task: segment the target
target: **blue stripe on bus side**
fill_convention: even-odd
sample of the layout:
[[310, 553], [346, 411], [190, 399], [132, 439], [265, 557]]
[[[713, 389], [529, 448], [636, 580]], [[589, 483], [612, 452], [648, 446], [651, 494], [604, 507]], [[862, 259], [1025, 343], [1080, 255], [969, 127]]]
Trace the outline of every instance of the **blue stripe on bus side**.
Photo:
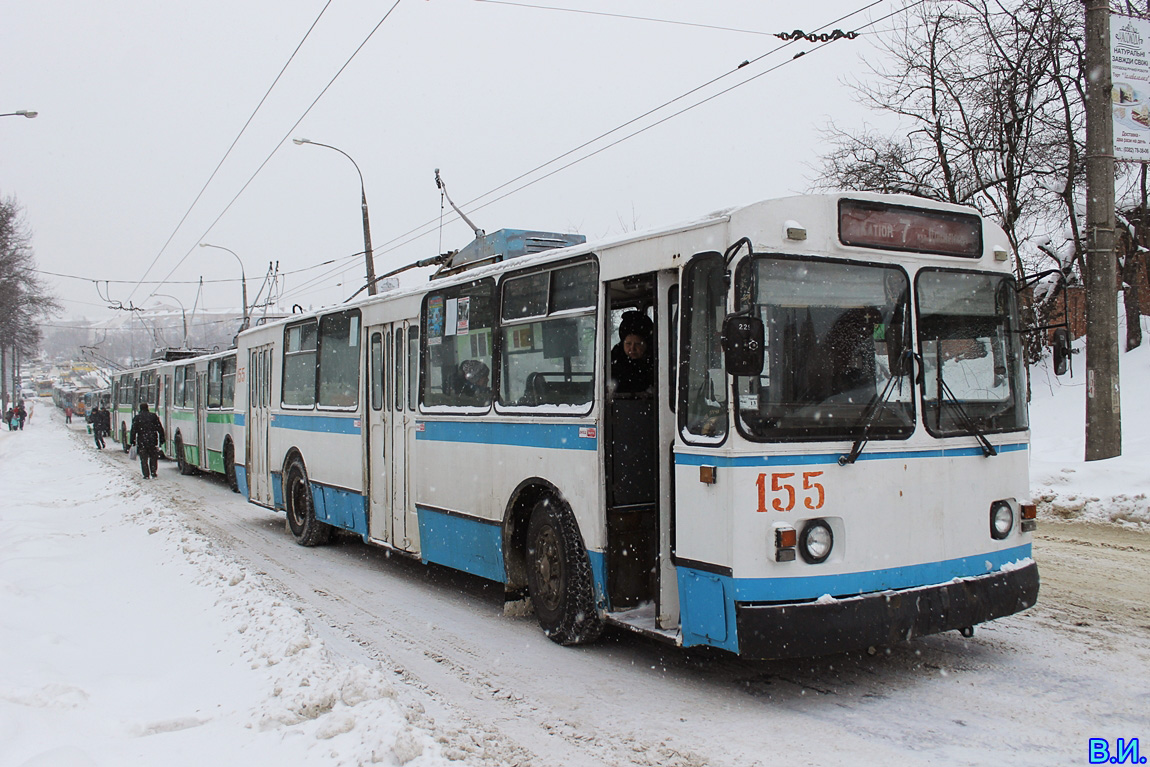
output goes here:
[[814, 600], [826, 595], [841, 597], [944, 583], [955, 578], [983, 576], [998, 571], [1003, 565], [1032, 557], [1032, 544], [1025, 544], [1013, 548], [942, 561], [862, 572], [830, 575], [799, 576], [784, 578], [736, 578], [684, 567], [677, 567], [682, 618], [681, 622], [684, 646], [711, 645], [738, 652], [738, 640], [735, 630], [735, 603], [760, 603]]
[[[743, 467], [830, 464], [837, 464], [842, 453], [812, 454], [758, 455], [753, 456], [705, 454], [686, 454], [680, 453], [675, 456], [676, 465], [693, 466], [704, 465], [720, 467]], [[865, 452], [858, 457], [858, 461], [895, 460], [904, 460], [928, 458], [983, 457], [982, 447], [964, 447], [890, 452]], [[1029, 450], [1026, 443], [995, 445], [996, 452], [1003, 453]]]
[[236, 412], [234, 415], [234, 422], [236, 426], [244, 427], [245, 423], [245, 413]]
[[553, 449], [582, 450], [597, 450], [597, 439], [592, 436], [580, 436], [580, 428], [587, 429], [588, 424], [526, 423], [501, 423], [475, 420], [477, 421], [420, 421], [423, 431], [417, 431], [416, 440], [505, 445]]
[[270, 416], [270, 424], [272, 428], [276, 428], [336, 434], [362, 434], [358, 416], [353, 415], [341, 416], [317, 415], [304, 415], [277, 413]]
[[432, 562], [501, 583], [506, 582], [502, 545], [502, 525], [495, 523], [489, 523], [480, 519], [444, 513], [417, 504], [421, 557], [423, 563]]

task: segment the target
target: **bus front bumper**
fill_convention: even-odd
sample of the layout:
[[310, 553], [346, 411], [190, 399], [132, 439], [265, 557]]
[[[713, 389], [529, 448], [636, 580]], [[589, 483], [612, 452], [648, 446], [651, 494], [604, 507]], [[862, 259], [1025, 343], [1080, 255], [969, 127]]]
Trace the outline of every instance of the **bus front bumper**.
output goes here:
[[1017, 569], [929, 586], [814, 602], [763, 605], [736, 603], [736, 619], [740, 656], [754, 658], [807, 657], [895, 644], [901, 640], [975, 626], [980, 623], [1019, 612], [1035, 604], [1039, 589], [1038, 566], [1032, 562]]

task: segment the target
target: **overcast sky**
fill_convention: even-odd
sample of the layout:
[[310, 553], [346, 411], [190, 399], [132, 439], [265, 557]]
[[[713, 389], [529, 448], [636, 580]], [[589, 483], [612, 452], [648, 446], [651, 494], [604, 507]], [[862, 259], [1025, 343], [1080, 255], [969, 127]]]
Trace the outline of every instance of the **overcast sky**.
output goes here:
[[[787, 45], [769, 32], [862, 27], [904, 6], [905, 0], [808, 2], [627, 0], [555, 0], [521, 4], [472, 0], [401, 0], [381, 25], [394, 0], [263, 0], [199, 0], [189, 3], [0, 0], [0, 113], [37, 109], [37, 119], [0, 118], [0, 194], [24, 205], [40, 269], [89, 280], [46, 277], [70, 317], [109, 317], [94, 280], [111, 280], [110, 299], [142, 306], [173, 295], [186, 307], [239, 307], [239, 263], [225, 251], [196, 247], [202, 241], [228, 247], [241, 257], [253, 296], [271, 261], [285, 274], [283, 302], [307, 307], [341, 301], [362, 285], [364, 276], [359, 178], [351, 161], [328, 149], [291, 143], [298, 136], [338, 147], [354, 158], [364, 176], [378, 273], [469, 243], [471, 231], [448, 212], [442, 232], [434, 170], [440, 168], [452, 199], [461, 205], [749, 61], [736, 73], [474, 204], [464, 206], [476, 225], [490, 232], [505, 227], [579, 232], [592, 239], [689, 219], [723, 207], [807, 190], [820, 149], [818, 131], [830, 121], [857, 126], [866, 118], [843, 84], [874, 51], [866, 37], [823, 45], [803, 41]], [[674, 112], [752, 77], [750, 82], [487, 206], [479, 205]], [[281, 70], [283, 74], [197, 203], [193, 203]], [[675, 24], [609, 16], [604, 13], [686, 22]], [[207, 284], [197, 298], [199, 278], [238, 281]], [[171, 280], [170, 285], [134, 284], [140, 280]]]

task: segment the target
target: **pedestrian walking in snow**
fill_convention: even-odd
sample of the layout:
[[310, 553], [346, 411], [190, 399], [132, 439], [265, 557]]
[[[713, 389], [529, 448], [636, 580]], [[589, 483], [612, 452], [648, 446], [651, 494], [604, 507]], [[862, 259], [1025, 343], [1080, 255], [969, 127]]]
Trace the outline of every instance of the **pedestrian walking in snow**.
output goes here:
[[105, 445], [105, 436], [107, 432], [106, 422], [108, 422], [105, 417], [106, 411], [102, 410], [101, 406], [97, 404], [90, 417], [95, 444], [98, 449], [104, 449]]
[[64, 410], [65, 414], [66, 424], [72, 424], [72, 417], [73, 411], [70, 406], [66, 406]]
[[19, 422], [19, 429], [23, 430], [28, 414], [22, 401], [16, 406], [16, 416]]
[[155, 478], [157, 470], [160, 444], [165, 441], [165, 434], [163, 426], [157, 415], [150, 412], [147, 403], [141, 403], [139, 412], [133, 417], [129, 445], [135, 445], [140, 459], [142, 473], [144, 478]]

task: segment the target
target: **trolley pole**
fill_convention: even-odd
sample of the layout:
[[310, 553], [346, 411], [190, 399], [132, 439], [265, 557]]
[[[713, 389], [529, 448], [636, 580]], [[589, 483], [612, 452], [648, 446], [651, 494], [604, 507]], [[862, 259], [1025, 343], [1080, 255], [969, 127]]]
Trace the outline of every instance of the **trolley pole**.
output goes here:
[[1086, 321], [1087, 325], [1086, 356], [1087, 379], [1085, 461], [1111, 458], [1121, 454], [1121, 427], [1117, 314], [1117, 270], [1114, 250], [1115, 212], [1113, 133], [1110, 31], [1110, 10], [1107, 0], [1086, 0], [1085, 66], [1087, 74], [1086, 114], [1086, 164], [1087, 186], [1086, 245]]

